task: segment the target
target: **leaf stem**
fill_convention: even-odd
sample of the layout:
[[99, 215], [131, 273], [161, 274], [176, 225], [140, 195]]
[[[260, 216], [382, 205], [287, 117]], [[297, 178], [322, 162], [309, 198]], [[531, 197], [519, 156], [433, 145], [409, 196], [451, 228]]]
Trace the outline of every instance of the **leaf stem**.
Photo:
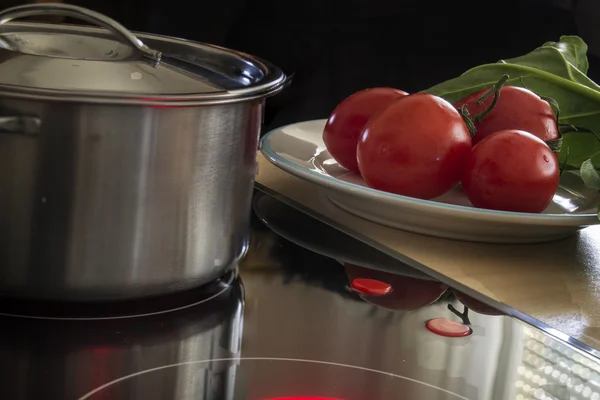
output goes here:
[[[571, 91], [578, 95], [593, 101], [600, 101], [600, 91], [594, 89], [583, 84], [575, 82], [538, 68], [518, 64], [498, 63], [486, 64], [475, 67], [467, 71], [460, 76], [437, 85], [421, 92], [436, 95], [446, 99], [450, 98], [451, 102], [460, 99], [465, 95], [484, 88], [493, 82], [492, 78], [488, 81], [472, 85], [466, 90], [463, 86], [458, 90], [460, 80], [470, 79], [470, 75], [490, 69], [500, 68], [514, 72], [517, 74], [524, 74], [528, 77], [532, 76], [537, 79], [542, 79], [551, 82], [557, 86]], [[445, 86], [451, 89], [442, 90]], [[519, 78], [512, 78], [515, 80]]]

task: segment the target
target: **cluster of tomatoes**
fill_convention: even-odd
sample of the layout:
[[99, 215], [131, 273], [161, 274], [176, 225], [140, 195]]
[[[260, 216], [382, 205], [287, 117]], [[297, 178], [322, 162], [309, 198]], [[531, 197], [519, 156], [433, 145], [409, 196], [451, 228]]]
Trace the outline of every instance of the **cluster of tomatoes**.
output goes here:
[[440, 97], [428, 94], [411, 94], [392, 88], [374, 88], [357, 92], [338, 105], [329, 118], [323, 133], [324, 142], [331, 156], [342, 166], [350, 171], [360, 174], [369, 186], [379, 190], [420, 199], [432, 199], [442, 195], [461, 183], [463, 191], [474, 207], [517, 212], [540, 213], [549, 205], [558, 187], [560, 175], [558, 156], [546, 143], [557, 142], [561, 138], [553, 108], [549, 102], [527, 89], [513, 86], [503, 86], [495, 91], [486, 89], [470, 94], [453, 105]]

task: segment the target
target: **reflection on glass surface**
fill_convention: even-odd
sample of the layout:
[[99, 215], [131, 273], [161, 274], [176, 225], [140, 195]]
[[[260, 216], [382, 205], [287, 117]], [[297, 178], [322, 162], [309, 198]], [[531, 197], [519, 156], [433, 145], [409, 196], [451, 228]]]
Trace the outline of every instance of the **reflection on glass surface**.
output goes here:
[[[270, 251], [262, 250], [274, 262], [282, 266], [286, 282], [284, 287], [271, 287], [276, 298], [283, 299], [286, 295], [307, 300], [291, 310], [298, 319], [311, 321], [312, 325], [327, 326], [328, 337], [317, 339], [304, 332], [292, 338], [303, 348], [318, 347], [312, 354], [319, 358], [363, 366], [400, 375], [450, 391], [460, 397], [435, 397], [441, 398], [492, 399], [504, 400], [547, 399], [600, 399], [600, 364], [597, 359], [539, 329], [507, 316], [501, 311], [463, 292], [412, 271], [388, 265], [374, 253], [368, 253], [359, 242], [338, 237], [322, 224], [316, 229], [305, 216], [300, 221], [289, 206], [278, 206], [270, 201], [254, 203], [257, 214], [270, 230], [257, 231], [255, 241], [265, 243], [265, 239], [274, 244]], [[425, 324], [433, 318], [443, 318], [468, 325], [473, 331], [470, 336], [458, 338], [441, 337], [427, 330]], [[361, 293], [352, 287], [352, 281], [357, 278], [373, 279], [391, 285], [394, 290], [382, 295]], [[261, 279], [253, 274], [246, 274], [245, 283], [251, 287]], [[274, 312], [276, 304], [267, 306], [262, 312]], [[286, 322], [282, 321], [282, 334], [287, 337]], [[284, 345], [276, 340], [272, 346]], [[252, 261], [252, 251], [247, 260]]]
[[571, 400], [582, 399], [591, 399], [596, 400], [600, 399], [600, 362], [534, 329], [524, 326], [523, 330], [524, 334], [522, 342], [523, 347], [522, 360], [517, 370], [518, 376], [515, 384], [517, 399], [567, 399]]
[[[308, 219], [293, 224], [279, 224], [263, 211], [292, 213], [287, 209], [265, 201], [260, 216], [268, 225], [254, 219], [249, 253], [239, 267], [241, 282], [233, 272], [230, 281], [221, 280], [208, 287], [170, 296], [139, 301], [134, 309], [171, 311], [143, 317], [109, 318], [98, 321], [0, 317], [5, 323], [0, 335], [0, 399], [30, 400], [47, 399], [130, 400], [258, 400], [296, 397], [353, 400], [551, 400], [600, 400], [600, 366], [598, 360], [541, 330], [515, 319], [463, 292], [415, 270], [388, 265], [381, 253], [369, 253], [360, 245], [334, 236], [315, 244], [290, 227], [308, 227]], [[79, 307], [78, 311], [105, 317], [110, 310], [123, 317], [124, 307], [93, 307], [88, 304]], [[467, 328], [467, 336], [451, 337], [448, 329]], [[384, 282], [385, 291], [370, 290], [372, 281]], [[6, 310], [10, 302], [0, 300], [0, 313]], [[46, 312], [56, 316], [56, 307], [46, 306]], [[351, 285], [355, 279], [364, 279], [361, 285]], [[190, 300], [199, 304], [183, 308]], [[66, 306], [59, 317], [66, 317]], [[321, 225], [319, 232], [329, 233]]]

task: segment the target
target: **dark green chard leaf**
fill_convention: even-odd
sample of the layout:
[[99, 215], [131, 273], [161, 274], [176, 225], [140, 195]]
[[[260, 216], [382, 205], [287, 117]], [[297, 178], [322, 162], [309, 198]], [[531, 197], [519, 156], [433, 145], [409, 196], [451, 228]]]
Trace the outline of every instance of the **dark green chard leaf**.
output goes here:
[[[583, 127], [600, 133], [600, 86], [587, 77], [588, 63], [586, 55], [587, 46], [581, 38], [574, 36], [562, 36], [559, 42], [549, 42], [523, 56], [500, 61], [496, 63], [482, 65], [469, 70], [460, 76], [423, 91], [440, 96], [452, 103], [476, 91], [493, 86], [501, 76], [506, 74], [510, 76], [507, 85], [526, 87], [541, 96], [554, 99], [560, 106], [559, 123]], [[600, 160], [600, 143], [593, 134], [581, 132], [565, 134], [560, 160], [565, 160], [566, 149], [569, 148], [569, 156], [566, 162], [568, 169], [579, 168], [585, 160], [592, 158]]]

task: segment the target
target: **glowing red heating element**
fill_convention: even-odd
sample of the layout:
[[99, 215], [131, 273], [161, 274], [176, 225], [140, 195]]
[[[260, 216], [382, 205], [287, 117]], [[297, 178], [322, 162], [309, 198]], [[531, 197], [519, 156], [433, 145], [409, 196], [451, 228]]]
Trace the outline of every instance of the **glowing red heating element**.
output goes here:
[[266, 399], [267, 400], [344, 400], [342, 399], [337, 398], [321, 397], [282, 397], [278, 398], [274, 398]]

